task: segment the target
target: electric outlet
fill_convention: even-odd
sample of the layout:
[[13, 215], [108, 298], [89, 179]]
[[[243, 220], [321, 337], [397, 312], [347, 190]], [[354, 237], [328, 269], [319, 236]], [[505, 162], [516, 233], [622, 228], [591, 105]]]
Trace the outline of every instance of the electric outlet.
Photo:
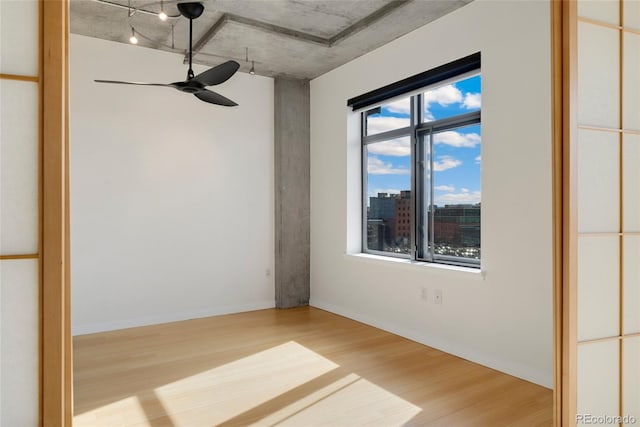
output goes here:
[[443, 303], [443, 299], [442, 290], [438, 289], [434, 290], [434, 304], [441, 304]]
[[427, 291], [428, 290], [424, 287], [422, 287], [421, 290], [420, 296], [423, 301], [427, 301], [428, 296]]
[[268, 267], [265, 271], [265, 274], [268, 278], [271, 274], [271, 271]]

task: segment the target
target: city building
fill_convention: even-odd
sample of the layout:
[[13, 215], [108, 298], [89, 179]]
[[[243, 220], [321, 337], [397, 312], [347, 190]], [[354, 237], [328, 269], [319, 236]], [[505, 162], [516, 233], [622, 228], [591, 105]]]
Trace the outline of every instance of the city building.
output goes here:
[[407, 190], [402, 190], [395, 200], [394, 224], [393, 222], [394, 232], [393, 234], [395, 243], [398, 247], [402, 248], [408, 251], [411, 237], [411, 222], [410, 218], [411, 200], [411, 191]]
[[411, 205], [411, 192], [408, 190], [403, 190], [399, 193], [379, 193], [375, 196], [369, 197], [369, 204], [367, 228], [367, 236], [368, 248], [373, 250], [401, 252], [406, 253], [409, 249], [411, 233], [411, 224], [409, 212]]
[[479, 203], [475, 205], [446, 205], [443, 207], [436, 207], [434, 219], [435, 229], [435, 240], [436, 244], [447, 244], [459, 247], [480, 247], [480, 229], [481, 207]]

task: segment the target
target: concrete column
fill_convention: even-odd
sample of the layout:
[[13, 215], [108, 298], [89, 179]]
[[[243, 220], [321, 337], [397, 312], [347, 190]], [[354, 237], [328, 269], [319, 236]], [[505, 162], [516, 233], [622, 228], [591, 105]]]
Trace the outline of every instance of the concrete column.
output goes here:
[[275, 179], [275, 297], [277, 309], [308, 305], [310, 294], [310, 132], [310, 88], [308, 80], [276, 78], [274, 87]]

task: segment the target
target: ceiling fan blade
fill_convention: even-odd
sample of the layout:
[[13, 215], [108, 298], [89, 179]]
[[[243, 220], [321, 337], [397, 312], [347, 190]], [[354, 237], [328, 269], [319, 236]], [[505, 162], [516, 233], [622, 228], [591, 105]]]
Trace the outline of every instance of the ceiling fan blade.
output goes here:
[[149, 83], [139, 82], [115, 81], [111, 80], [93, 80], [96, 82], [101, 83], [118, 84], [137, 85], [156, 86], [171, 87], [175, 87], [173, 86], [175, 85], [171, 84]]
[[220, 84], [229, 79], [238, 70], [240, 65], [235, 61], [231, 60], [226, 62], [201, 73], [196, 76], [192, 79], [199, 82], [205, 86], [208, 86]]
[[205, 89], [193, 94], [202, 101], [218, 105], [227, 106], [237, 106], [238, 104], [231, 100], [215, 92]]

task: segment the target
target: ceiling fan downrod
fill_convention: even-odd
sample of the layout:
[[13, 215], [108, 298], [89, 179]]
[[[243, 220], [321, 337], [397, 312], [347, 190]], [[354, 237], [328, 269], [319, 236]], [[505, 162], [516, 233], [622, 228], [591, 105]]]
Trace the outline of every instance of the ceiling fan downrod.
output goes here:
[[192, 62], [193, 50], [192, 46], [193, 36], [193, 20], [201, 16], [204, 10], [204, 6], [199, 2], [187, 2], [185, 3], [178, 3], [177, 7], [182, 16], [189, 19], [189, 67], [187, 75], [187, 80], [190, 80], [194, 78], [194, 73], [192, 67]]
[[192, 43], [193, 23], [193, 19], [190, 19], [189, 22], [190, 23], [189, 30], [189, 66], [187, 75], [187, 79], [189, 80], [193, 79], [195, 75], [194, 74], [192, 67], [192, 55], [193, 57], [192, 48]]

